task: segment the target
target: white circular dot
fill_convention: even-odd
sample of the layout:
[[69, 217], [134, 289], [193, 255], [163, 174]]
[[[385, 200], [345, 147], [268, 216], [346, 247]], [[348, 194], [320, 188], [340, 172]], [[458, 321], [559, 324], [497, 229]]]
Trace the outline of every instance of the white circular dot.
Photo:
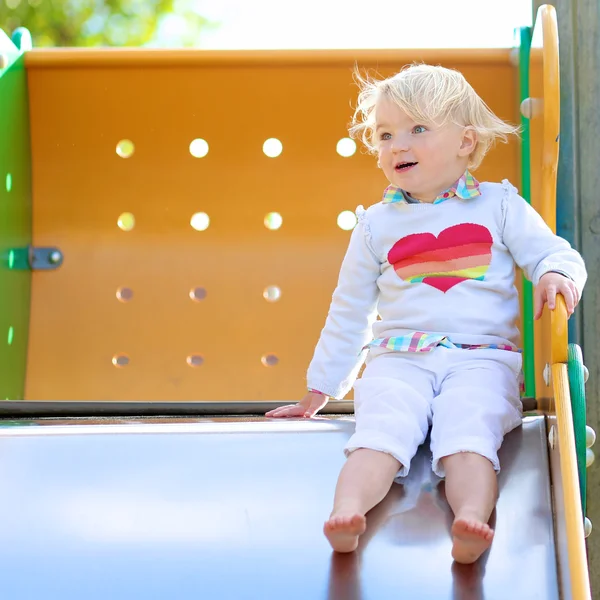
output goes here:
[[282, 226], [283, 220], [282, 216], [278, 212], [269, 213], [265, 216], [264, 223], [267, 228], [271, 230], [277, 230]]
[[356, 215], [351, 211], [343, 211], [338, 215], [337, 222], [338, 226], [343, 230], [348, 231], [352, 230], [356, 226], [357, 220]]
[[119, 228], [124, 231], [131, 231], [135, 226], [135, 217], [132, 213], [126, 212], [121, 214], [118, 218], [117, 223]]
[[201, 366], [204, 362], [204, 360], [202, 356], [198, 355], [191, 355], [186, 358], [186, 360], [187, 364], [191, 367], [197, 367]]
[[130, 360], [128, 356], [123, 354], [118, 354], [112, 357], [112, 363], [115, 367], [120, 368], [126, 367], [129, 364]]
[[117, 291], [116, 295], [118, 300], [125, 303], [131, 300], [133, 296], [133, 292], [131, 288], [124, 287], [120, 287]]
[[134, 152], [135, 148], [134, 144], [131, 140], [123, 139], [118, 142], [116, 149], [118, 155], [123, 158], [128, 158], [132, 156]]
[[275, 366], [279, 363], [279, 359], [276, 355], [272, 354], [262, 355], [261, 360], [262, 364], [267, 367], [271, 367]]
[[350, 138], [341, 138], [337, 143], [336, 149], [338, 154], [343, 157], [349, 157], [355, 154], [356, 150], [356, 144], [354, 140]]
[[193, 140], [190, 144], [189, 148], [191, 155], [197, 158], [201, 158], [205, 157], [208, 153], [209, 149], [209, 144], [203, 139], [199, 138]]
[[275, 302], [279, 300], [281, 296], [281, 289], [277, 286], [268, 286], [263, 292], [263, 297], [269, 302]]
[[192, 289], [189, 293], [189, 297], [193, 300], [197, 302], [199, 302], [205, 299], [207, 295], [207, 293], [206, 289], [201, 287], [199, 287]]
[[210, 218], [207, 214], [203, 212], [199, 212], [194, 214], [191, 218], [190, 223], [193, 229], [197, 231], [202, 231], [206, 230], [209, 226], [210, 222]]
[[263, 147], [263, 151], [266, 156], [273, 158], [278, 157], [282, 153], [283, 147], [281, 141], [275, 138], [269, 138], [264, 142]]

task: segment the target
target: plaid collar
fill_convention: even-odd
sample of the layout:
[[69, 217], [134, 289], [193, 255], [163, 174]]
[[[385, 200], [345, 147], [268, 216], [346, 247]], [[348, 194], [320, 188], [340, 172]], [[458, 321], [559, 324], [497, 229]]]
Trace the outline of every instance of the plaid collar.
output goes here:
[[[461, 199], [466, 200], [477, 197], [482, 194], [479, 189], [479, 183], [467, 169], [464, 174], [455, 182], [455, 184], [437, 196], [433, 203], [438, 204], [455, 196]], [[397, 202], [408, 203], [419, 203], [419, 201], [411, 197], [409, 193], [396, 186], [390, 185], [384, 190], [383, 199], [384, 204]]]

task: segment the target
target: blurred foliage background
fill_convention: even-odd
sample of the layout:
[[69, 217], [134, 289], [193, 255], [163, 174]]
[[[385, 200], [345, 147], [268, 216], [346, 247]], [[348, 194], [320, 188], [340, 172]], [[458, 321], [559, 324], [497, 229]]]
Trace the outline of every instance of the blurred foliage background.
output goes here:
[[196, 12], [193, 0], [0, 0], [0, 27], [10, 36], [17, 27], [26, 27], [31, 33], [34, 47], [111, 46], [167, 46], [188, 47], [197, 46], [203, 31], [217, 26]]

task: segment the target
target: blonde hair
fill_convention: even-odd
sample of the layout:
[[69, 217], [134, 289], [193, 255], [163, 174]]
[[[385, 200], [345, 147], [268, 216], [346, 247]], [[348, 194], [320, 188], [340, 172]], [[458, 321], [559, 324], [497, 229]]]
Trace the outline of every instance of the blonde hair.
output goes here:
[[383, 97], [388, 98], [401, 108], [412, 120], [418, 123], [442, 126], [449, 122], [462, 126], [470, 126], [476, 131], [477, 142], [474, 150], [469, 157], [469, 169], [476, 169], [481, 163], [485, 155], [497, 139], [507, 143], [509, 134], [518, 134], [520, 128], [509, 124], [496, 116], [479, 96], [460, 72], [442, 67], [424, 64], [413, 64], [405, 67], [392, 77], [383, 80], [363, 79], [357, 69], [355, 75], [360, 88], [357, 105], [349, 131], [352, 137], [359, 137], [371, 153], [377, 153], [377, 145], [374, 139], [375, 127], [375, 110], [379, 99]]

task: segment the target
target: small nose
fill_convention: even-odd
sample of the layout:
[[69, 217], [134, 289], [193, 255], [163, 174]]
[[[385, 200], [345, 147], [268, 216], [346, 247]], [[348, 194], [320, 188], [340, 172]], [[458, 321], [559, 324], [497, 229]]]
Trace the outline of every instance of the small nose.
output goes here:
[[395, 152], [407, 151], [409, 147], [408, 140], [408, 136], [402, 134], [398, 134], [393, 137], [391, 147], [392, 151]]

